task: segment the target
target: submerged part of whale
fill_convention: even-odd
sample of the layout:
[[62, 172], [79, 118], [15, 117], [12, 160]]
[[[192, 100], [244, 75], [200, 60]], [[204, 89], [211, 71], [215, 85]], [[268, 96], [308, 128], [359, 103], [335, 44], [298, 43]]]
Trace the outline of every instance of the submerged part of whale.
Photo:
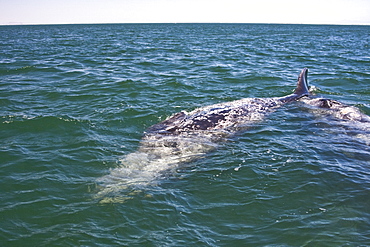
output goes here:
[[293, 94], [284, 97], [262, 98], [246, 98], [230, 102], [216, 104], [199, 108], [189, 112], [184, 111], [177, 113], [165, 120], [148, 128], [141, 141], [138, 151], [130, 154], [123, 160], [121, 166], [111, 170], [110, 174], [98, 179], [102, 188], [99, 196], [105, 196], [110, 193], [129, 187], [133, 185], [137, 186], [151, 184], [166, 171], [176, 169], [180, 163], [191, 161], [200, 157], [215, 148], [219, 142], [223, 141], [237, 132], [246, 129], [255, 123], [260, 121], [269, 113], [286, 103], [300, 99], [302, 97], [309, 95], [307, 78], [308, 68], [303, 69], [298, 78], [297, 86]]

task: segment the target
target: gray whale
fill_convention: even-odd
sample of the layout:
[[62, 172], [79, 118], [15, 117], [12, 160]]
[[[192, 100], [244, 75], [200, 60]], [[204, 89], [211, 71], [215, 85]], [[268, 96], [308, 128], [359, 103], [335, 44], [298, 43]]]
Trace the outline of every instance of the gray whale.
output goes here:
[[324, 98], [319, 98], [303, 97], [298, 101], [305, 103], [305, 104], [316, 108], [321, 110], [317, 113], [319, 114], [326, 115], [330, 116], [335, 119], [340, 120], [356, 122], [370, 123], [370, 117], [363, 113], [356, 107], [344, 104], [338, 101], [330, 99]]
[[138, 187], [152, 184], [166, 172], [176, 169], [180, 163], [188, 162], [201, 157], [206, 153], [216, 148], [218, 143], [226, 140], [240, 131], [245, 130], [252, 126], [254, 123], [262, 121], [267, 114], [272, 112], [283, 105], [309, 95], [307, 79], [308, 68], [304, 68], [301, 72], [298, 79], [296, 88], [292, 94], [284, 97], [262, 98], [246, 98], [230, 102], [216, 104], [199, 108], [189, 112], [184, 111], [177, 113], [165, 120], [148, 128], [140, 142], [139, 148], [136, 152], [128, 154], [122, 161], [121, 166], [112, 169], [108, 175], [104, 176], [98, 180], [101, 190], [98, 194], [102, 202], [112, 202], [108, 195], [134, 186], [136, 191]]
[[293, 94], [284, 97], [262, 98], [246, 98], [230, 102], [221, 103], [198, 108], [190, 112], [183, 111], [175, 114], [162, 122], [152, 126], [146, 131], [144, 136], [141, 141], [139, 152], [147, 153], [154, 159], [166, 156], [176, 157], [179, 161], [183, 162], [190, 161], [200, 155], [214, 148], [218, 142], [222, 141], [241, 130], [246, 129], [256, 122], [262, 121], [265, 116], [285, 104], [309, 95], [307, 78], [308, 68], [303, 69], [298, 78], [297, 86]]

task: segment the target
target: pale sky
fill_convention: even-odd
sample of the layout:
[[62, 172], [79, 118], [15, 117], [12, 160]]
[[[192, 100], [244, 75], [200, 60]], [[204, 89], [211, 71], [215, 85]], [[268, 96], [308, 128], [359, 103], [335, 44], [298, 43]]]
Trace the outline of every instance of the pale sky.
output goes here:
[[17, 24], [64, 24], [89, 23], [195, 23], [281, 23], [316, 24], [365, 24], [370, 25], [370, 0], [309, 0], [305, 1], [299, 0], [0, 0], [0, 25]]

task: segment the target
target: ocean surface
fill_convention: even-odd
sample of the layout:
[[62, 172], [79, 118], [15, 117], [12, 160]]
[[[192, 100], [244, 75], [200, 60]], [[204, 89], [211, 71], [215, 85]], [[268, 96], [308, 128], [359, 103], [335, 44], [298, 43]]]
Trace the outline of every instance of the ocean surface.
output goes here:
[[308, 78], [313, 94], [357, 107], [370, 116], [370, 26], [356, 26], [233, 24], [111, 24], [98, 25], [0, 26], [0, 190], [0, 246], [370, 246], [370, 125], [366, 123], [336, 119], [325, 111], [318, 111], [299, 102], [289, 103], [270, 114], [263, 121], [252, 124], [249, 129], [230, 138], [199, 159], [179, 164], [173, 169], [163, 171], [149, 184], [130, 188], [108, 175], [130, 166], [128, 157], [138, 149], [140, 140], [147, 128], [182, 110], [190, 111], [203, 106], [251, 97], [281, 97], [293, 92], [299, 72], [306, 66], [309, 70]]

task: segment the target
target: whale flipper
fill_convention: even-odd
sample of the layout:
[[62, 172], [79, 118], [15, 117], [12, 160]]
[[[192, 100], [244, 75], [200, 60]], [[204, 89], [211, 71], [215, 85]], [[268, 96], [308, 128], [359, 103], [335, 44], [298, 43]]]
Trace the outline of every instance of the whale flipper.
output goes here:
[[308, 74], [308, 69], [306, 68], [304, 68], [301, 72], [298, 78], [297, 83], [296, 89], [294, 90], [293, 94], [287, 96], [279, 99], [281, 102], [286, 103], [290, 102], [295, 101], [305, 96], [309, 96], [310, 95], [309, 90], [308, 82], [307, 78]]
[[308, 81], [307, 79], [308, 73], [308, 69], [306, 68], [304, 68], [301, 72], [298, 78], [297, 85], [296, 90], [295, 88], [294, 94], [302, 96], [307, 96], [310, 94], [309, 91]]

